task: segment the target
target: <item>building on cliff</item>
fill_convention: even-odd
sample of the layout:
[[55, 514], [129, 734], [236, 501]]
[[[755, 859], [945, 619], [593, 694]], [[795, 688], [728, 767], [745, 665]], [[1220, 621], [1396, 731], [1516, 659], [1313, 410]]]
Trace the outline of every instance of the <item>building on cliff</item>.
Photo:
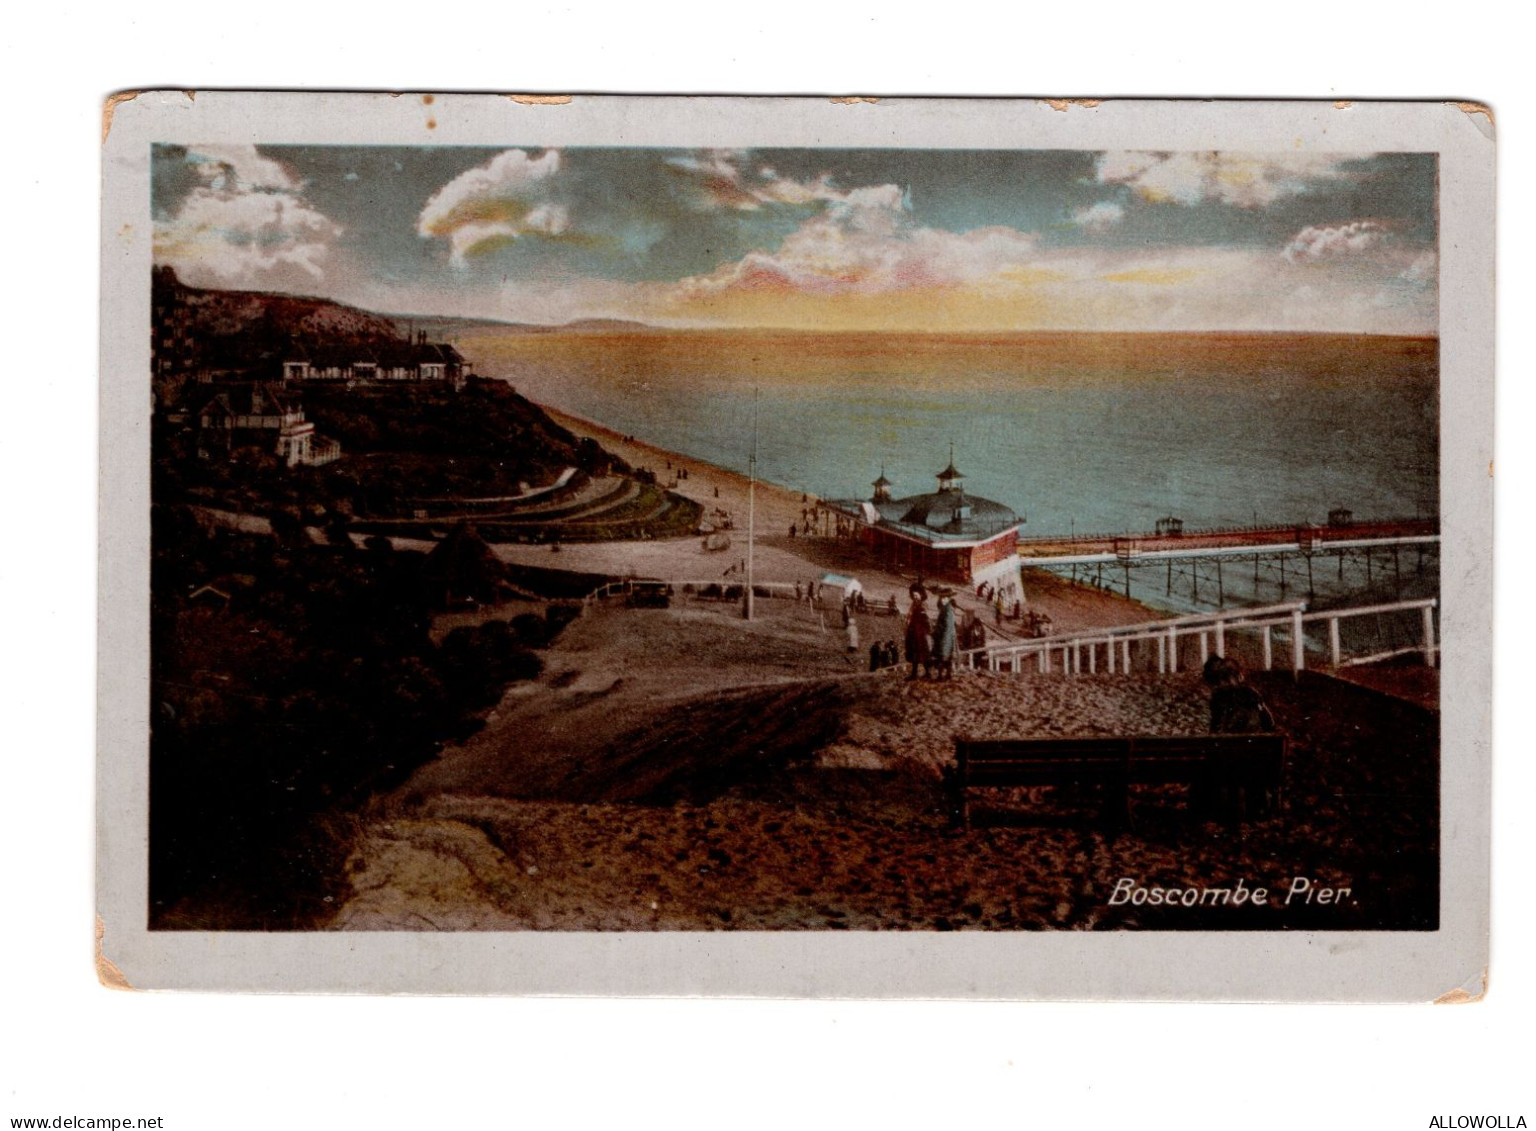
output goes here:
[[452, 344], [428, 341], [425, 331], [420, 331], [410, 340], [376, 342], [349, 348], [335, 347], [308, 349], [296, 346], [288, 352], [282, 363], [283, 381], [338, 381], [380, 383], [446, 381], [459, 388], [468, 368], [462, 354]]
[[202, 459], [229, 458], [237, 449], [267, 447], [286, 467], [319, 466], [333, 462], [342, 454], [339, 442], [316, 434], [314, 423], [306, 421], [303, 408], [296, 396], [258, 382], [233, 385], [212, 397], [200, 410], [196, 420], [197, 452]]

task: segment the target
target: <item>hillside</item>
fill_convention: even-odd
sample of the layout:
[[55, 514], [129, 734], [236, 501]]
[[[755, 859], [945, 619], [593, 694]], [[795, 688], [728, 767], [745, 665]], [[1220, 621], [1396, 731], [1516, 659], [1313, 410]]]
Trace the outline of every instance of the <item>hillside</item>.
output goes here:
[[353, 344], [402, 337], [402, 329], [390, 318], [320, 298], [251, 291], [202, 289], [183, 285], [170, 268], [159, 268], [153, 273], [152, 296], [156, 310], [179, 308], [187, 318], [186, 327], [199, 349], [218, 355], [264, 356], [280, 352], [294, 344], [310, 347]]

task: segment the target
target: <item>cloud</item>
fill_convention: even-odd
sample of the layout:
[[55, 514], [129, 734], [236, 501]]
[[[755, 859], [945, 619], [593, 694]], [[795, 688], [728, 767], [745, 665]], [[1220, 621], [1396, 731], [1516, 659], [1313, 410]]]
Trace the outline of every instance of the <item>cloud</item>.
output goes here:
[[1344, 156], [1314, 153], [1274, 154], [1245, 154], [1221, 152], [1163, 152], [1111, 151], [1101, 154], [1096, 165], [1099, 183], [1129, 185], [1144, 201], [1192, 206], [1209, 200], [1247, 209], [1266, 207], [1284, 198], [1305, 193], [1321, 182], [1341, 179], [1349, 175], [1344, 164], [1366, 158], [1367, 154]]
[[901, 224], [885, 233], [860, 232], [827, 216], [806, 222], [775, 251], [756, 251], [707, 275], [604, 296], [603, 313], [684, 325], [763, 325], [823, 329], [870, 330], [928, 329], [958, 332], [1024, 330], [1175, 331], [1206, 330], [1434, 334], [1437, 322], [1437, 299], [1431, 259], [1328, 256], [1303, 264], [1288, 261], [1273, 247], [1061, 247], [1039, 242], [1032, 234], [998, 227], [961, 233]]
[[841, 191], [822, 213], [806, 220], [774, 250], [756, 250], [705, 275], [687, 277], [676, 284], [678, 299], [688, 301], [732, 291], [793, 291], [816, 294], [879, 293], [977, 283], [1027, 263], [1037, 244], [1036, 236], [1010, 228], [990, 227], [959, 233], [912, 224], [904, 193], [894, 184]]
[[536, 159], [520, 148], [503, 152], [481, 166], [468, 170], [437, 190], [427, 202], [417, 220], [417, 233], [423, 238], [447, 238], [454, 263], [463, 264], [467, 258], [529, 235], [552, 237], [563, 235], [571, 228], [568, 207], [550, 198], [553, 182], [563, 165], [559, 150], [549, 149]]
[[700, 208], [757, 211], [768, 205], [797, 207], [846, 205], [860, 207], [894, 195], [899, 202], [903, 191], [892, 185], [839, 189], [828, 173], [807, 181], [782, 176], [771, 166], [752, 168], [750, 151], [735, 149], [708, 149], [667, 159], [667, 168], [691, 181], [697, 191], [695, 205]]
[[1423, 250], [1414, 255], [1398, 274], [1405, 282], [1438, 286], [1438, 253], [1433, 250]]
[[172, 266], [189, 282], [217, 285], [258, 284], [282, 287], [322, 279], [332, 246], [344, 229], [303, 199], [300, 181], [279, 161], [258, 154], [253, 146], [192, 146], [185, 157], [201, 181], [189, 191], [172, 214], [156, 219], [154, 242], [155, 261]]
[[1090, 206], [1079, 209], [1072, 215], [1072, 223], [1090, 231], [1102, 231], [1119, 223], [1124, 219], [1125, 209], [1121, 204], [1113, 201], [1099, 201]]
[[1355, 255], [1373, 250], [1391, 242], [1391, 233], [1387, 226], [1377, 221], [1368, 219], [1330, 226], [1310, 226], [1297, 233], [1288, 244], [1282, 254], [1290, 262], [1302, 262], [1330, 257]]
[[297, 192], [301, 187], [291, 172], [279, 161], [259, 154], [254, 145], [198, 145], [189, 149], [187, 160], [194, 165], [199, 176], [215, 191], [234, 189]]

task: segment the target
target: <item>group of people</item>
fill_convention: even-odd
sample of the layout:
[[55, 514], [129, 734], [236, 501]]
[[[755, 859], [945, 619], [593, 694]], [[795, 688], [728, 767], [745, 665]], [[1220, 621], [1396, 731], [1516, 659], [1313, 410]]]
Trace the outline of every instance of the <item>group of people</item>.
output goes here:
[[1005, 618], [1011, 620], [1023, 619], [1024, 611], [1021, 597], [1017, 595], [1017, 587], [1010, 585], [1003, 589], [991, 582], [984, 581], [977, 586], [976, 593], [977, 597], [991, 605], [994, 611], [997, 625], [1001, 626]]
[[904, 641], [905, 658], [911, 666], [908, 680], [917, 680], [920, 667], [925, 678], [947, 680], [952, 678], [957, 640], [956, 611], [953, 591], [946, 588], [936, 588], [937, 612], [931, 620], [927, 613], [927, 588], [919, 580], [909, 591], [911, 600], [905, 624]]

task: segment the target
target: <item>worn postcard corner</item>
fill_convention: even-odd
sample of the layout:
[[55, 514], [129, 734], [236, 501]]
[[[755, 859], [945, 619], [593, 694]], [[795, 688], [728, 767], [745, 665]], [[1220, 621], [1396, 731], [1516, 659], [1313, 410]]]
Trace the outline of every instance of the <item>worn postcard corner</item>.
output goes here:
[[1434, 999], [1434, 1004], [1440, 1005], [1477, 1003], [1484, 1000], [1488, 991], [1488, 970], [1486, 965], [1479, 974], [1469, 978], [1467, 982], [1444, 993]]
[[118, 968], [103, 952], [103, 941], [106, 929], [104, 921], [98, 916], [96, 920], [94, 940], [94, 961], [96, 976], [103, 987], [116, 990], [131, 990], [135, 989]]
[[107, 950], [143, 988], [303, 991], [1116, 999], [1475, 1001], [1486, 986], [1492, 505], [1492, 111], [1481, 103], [674, 97], [123, 90], [104, 103], [99, 978], [129, 988]]

